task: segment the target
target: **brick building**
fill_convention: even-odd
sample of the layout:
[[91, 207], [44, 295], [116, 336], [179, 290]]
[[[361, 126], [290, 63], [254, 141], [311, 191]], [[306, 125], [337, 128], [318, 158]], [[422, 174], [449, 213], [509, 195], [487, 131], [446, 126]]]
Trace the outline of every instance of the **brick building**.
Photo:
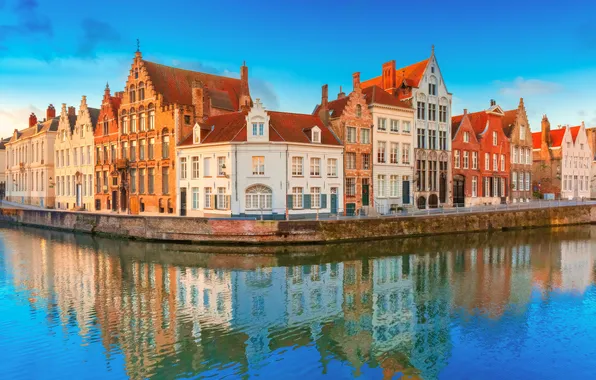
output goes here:
[[[92, 153], [95, 164], [94, 190], [95, 196], [94, 209], [98, 211], [103, 210], [108, 210], [117, 211], [116, 207], [119, 202], [112, 202], [112, 199], [117, 199], [120, 192], [119, 188], [123, 183], [117, 171], [116, 165], [119, 137], [118, 114], [119, 109], [124, 93], [119, 91], [112, 97], [108, 83], [106, 85], [98, 118], [98, 124], [94, 132], [94, 149]], [[116, 182], [112, 179], [116, 177]], [[124, 202], [120, 202], [126, 204], [126, 198]]]
[[510, 145], [511, 171], [510, 182], [511, 186], [510, 199], [513, 203], [522, 202], [529, 202], [532, 197], [531, 181], [533, 159], [532, 158], [532, 134], [527, 117], [523, 98], [521, 98], [517, 109], [505, 111], [503, 118], [503, 125], [506, 136], [510, 139]]
[[457, 207], [467, 207], [483, 203], [481, 200], [482, 194], [479, 194], [479, 184], [482, 180], [479, 157], [480, 157], [480, 143], [472, 124], [472, 120], [467, 114], [467, 110], [465, 110], [459, 122], [455, 117], [452, 123], [452, 145], [453, 201], [453, 205]]
[[587, 137], [588, 139], [588, 143], [591, 149], [593, 156], [591, 167], [590, 182], [590, 199], [596, 199], [596, 127], [591, 128], [586, 128]]
[[[238, 111], [252, 105], [248, 83], [248, 68], [243, 64], [240, 79], [219, 76], [171, 67], [144, 60], [140, 51], [137, 51], [130, 69], [119, 111], [119, 144], [116, 148], [117, 152], [116, 170], [109, 173], [108, 183], [119, 183], [117, 198], [112, 197], [112, 209], [128, 210], [131, 214], [146, 213], [175, 214], [177, 180], [175, 166], [175, 146], [192, 134], [194, 122], [213, 116]], [[105, 177], [105, 172], [96, 175]]]
[[[487, 110], [474, 113], [466, 113], [453, 117], [451, 123], [452, 129], [457, 130], [464, 124], [464, 128], [469, 130], [465, 125], [469, 123], [475, 135], [479, 145], [477, 166], [479, 173], [476, 192], [478, 200], [473, 201], [474, 204], [497, 204], [506, 202], [509, 194], [510, 156], [509, 158], [510, 146], [509, 141], [503, 129], [503, 123], [504, 111], [497, 105], [495, 101], [491, 100], [490, 106]], [[458, 160], [463, 158], [465, 163], [466, 144], [458, 144], [460, 149], [453, 148], [454, 169]], [[456, 178], [454, 177], [454, 188], [462, 189], [461, 174]], [[460, 193], [456, 202], [461, 204], [462, 198]], [[471, 195], [474, 195], [474, 187], [472, 183]], [[473, 168], [474, 166], [473, 157], [471, 157]]]
[[340, 90], [337, 99], [328, 102], [328, 85], [323, 85], [321, 104], [316, 107], [314, 114], [318, 115], [324, 123], [332, 129], [342, 142], [344, 146], [344, 210], [347, 215], [353, 215], [361, 211], [367, 214], [376, 212], [374, 207], [372, 173], [372, 132], [373, 120], [365, 96], [362, 91], [360, 81], [360, 73], [353, 73], [353, 91], [347, 96]]

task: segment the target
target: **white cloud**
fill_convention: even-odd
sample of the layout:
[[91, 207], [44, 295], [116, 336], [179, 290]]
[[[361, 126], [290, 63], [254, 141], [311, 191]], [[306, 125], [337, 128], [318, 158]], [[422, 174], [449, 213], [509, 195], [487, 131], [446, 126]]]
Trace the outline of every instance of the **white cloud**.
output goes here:
[[533, 95], [547, 95], [556, 93], [562, 90], [563, 87], [557, 83], [545, 81], [537, 79], [525, 79], [522, 77], [518, 77], [511, 82], [506, 82], [496, 81], [495, 83], [499, 89], [500, 94], [507, 96], [514, 96], [521, 97]]

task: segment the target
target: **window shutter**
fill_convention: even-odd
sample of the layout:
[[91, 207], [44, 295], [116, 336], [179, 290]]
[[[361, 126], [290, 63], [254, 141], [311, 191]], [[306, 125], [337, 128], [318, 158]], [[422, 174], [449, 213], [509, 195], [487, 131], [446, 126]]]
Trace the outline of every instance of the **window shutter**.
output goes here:
[[304, 194], [303, 196], [304, 204], [305, 205], [303, 205], [305, 209], [310, 209], [311, 207], [311, 195], [309, 194]]
[[214, 207], [212, 208], [217, 209], [218, 209], [218, 203], [217, 205], [218, 197], [214, 195], [212, 195], [212, 200]]
[[287, 194], [287, 207], [288, 209], [292, 209], [293, 207], [293, 198], [291, 194]]
[[321, 208], [325, 209], [326, 207], [327, 209], [327, 195], [325, 194], [321, 194]]

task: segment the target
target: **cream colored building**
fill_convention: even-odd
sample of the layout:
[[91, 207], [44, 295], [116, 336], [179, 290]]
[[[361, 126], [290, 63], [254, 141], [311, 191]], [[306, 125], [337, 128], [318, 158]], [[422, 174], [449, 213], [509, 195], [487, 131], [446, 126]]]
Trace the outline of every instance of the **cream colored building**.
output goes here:
[[86, 98], [83, 95], [77, 117], [75, 107], [67, 107], [63, 103], [59, 121], [58, 132], [54, 152], [56, 165], [55, 169], [56, 179], [56, 208], [63, 209], [92, 210], [94, 199], [93, 185], [94, 163], [94, 130], [97, 124], [99, 109], [87, 107]]
[[14, 202], [50, 208], [54, 207], [55, 198], [54, 185], [54, 164], [53, 160], [54, 144], [60, 118], [55, 118], [55, 109], [51, 104], [46, 111], [47, 118], [43, 121], [38, 123], [37, 117], [32, 113], [29, 118], [29, 126], [21, 130], [14, 130], [13, 135], [6, 144], [6, 154], [7, 160], [6, 176], [7, 180], [6, 189], [6, 200]]

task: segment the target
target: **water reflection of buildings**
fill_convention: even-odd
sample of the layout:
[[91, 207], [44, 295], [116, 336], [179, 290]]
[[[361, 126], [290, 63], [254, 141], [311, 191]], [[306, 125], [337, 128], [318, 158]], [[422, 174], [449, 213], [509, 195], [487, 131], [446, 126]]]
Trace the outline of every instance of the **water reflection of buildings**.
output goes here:
[[87, 336], [97, 319], [97, 327], [108, 357], [123, 354], [128, 377], [141, 378], [163, 375], [172, 377], [174, 372], [187, 375], [227, 369], [237, 374], [260, 369], [271, 355], [279, 355], [286, 348], [316, 345], [324, 372], [333, 358], [349, 364], [357, 376], [365, 366], [380, 369], [387, 379], [400, 372], [424, 378], [436, 378], [447, 364], [452, 349], [451, 330], [454, 308], [468, 316], [478, 314], [498, 320], [508, 307], [518, 307], [521, 317], [529, 302], [533, 284], [544, 290], [582, 291], [594, 281], [594, 250], [589, 239], [563, 239], [548, 241], [480, 240], [466, 246], [398, 256], [353, 259], [340, 262], [304, 264], [298, 260], [292, 265], [236, 270], [142, 261], [146, 251], [132, 252], [135, 245], [127, 243], [126, 249], [72, 239], [57, 239], [50, 236], [26, 238], [10, 259], [15, 285], [28, 293], [32, 308], [59, 308], [58, 321], [65, 326], [74, 320], [82, 336]]

